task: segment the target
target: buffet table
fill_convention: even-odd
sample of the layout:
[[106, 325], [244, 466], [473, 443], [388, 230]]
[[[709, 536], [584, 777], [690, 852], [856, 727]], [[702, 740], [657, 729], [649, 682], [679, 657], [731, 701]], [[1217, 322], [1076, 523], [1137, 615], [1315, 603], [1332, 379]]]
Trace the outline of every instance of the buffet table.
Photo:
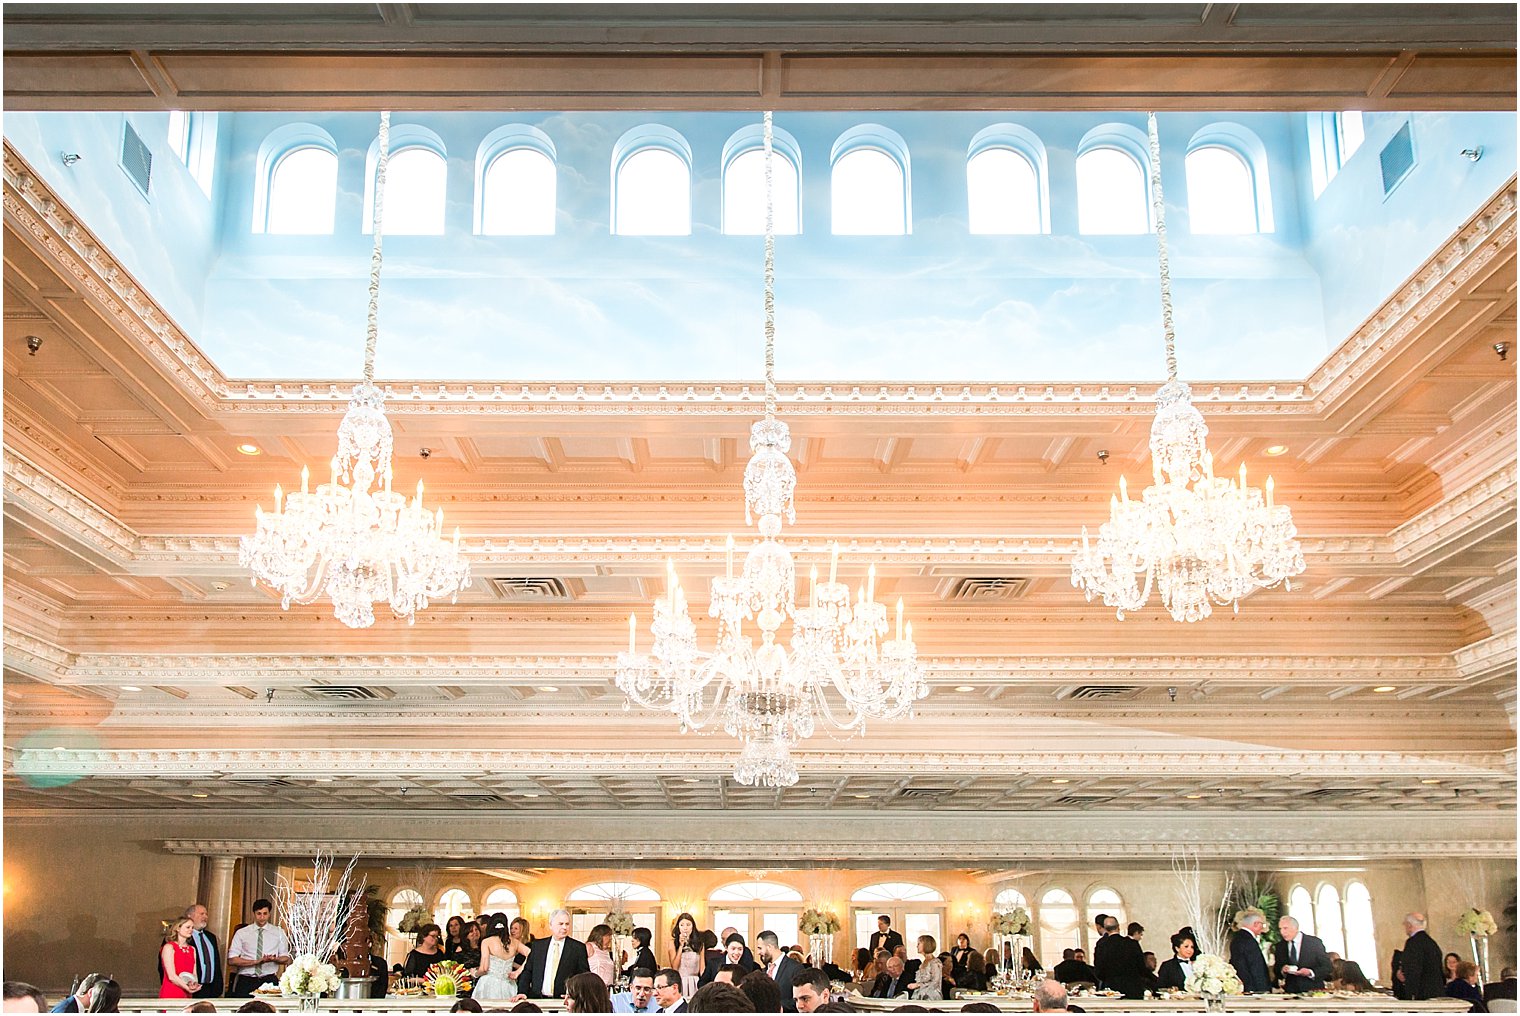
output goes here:
[[[1417, 1002], [1398, 1000], [1388, 994], [1347, 994], [1334, 996], [1252, 995], [1226, 997], [1225, 1012], [1250, 1013], [1465, 1013], [1470, 1006], [1465, 1000], [1444, 998]], [[1069, 1000], [1090, 1013], [1130, 1013], [1203, 1012], [1207, 1010], [1201, 998], [1184, 996], [1154, 1000], [1127, 1000], [1121, 997], [1101, 996], [1074, 996]], [[951, 1001], [919, 1001], [915, 1003], [933, 1011], [958, 1013], [967, 1001], [985, 1001], [997, 1005], [1002, 1012], [1032, 1012], [1032, 1001], [1029, 995], [1002, 996], [977, 993]], [[890, 1012], [906, 1001], [873, 998], [852, 994], [846, 1000], [861, 1012]]]

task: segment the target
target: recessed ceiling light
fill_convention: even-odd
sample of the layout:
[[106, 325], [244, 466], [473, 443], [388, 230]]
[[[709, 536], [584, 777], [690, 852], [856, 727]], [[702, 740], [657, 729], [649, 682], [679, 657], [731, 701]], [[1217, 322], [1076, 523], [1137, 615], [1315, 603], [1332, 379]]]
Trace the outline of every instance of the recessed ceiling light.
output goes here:
[[1195, 793], [1193, 794], [1184, 795], [1186, 799], [1193, 800], [1202, 799], [1205, 795]]
[[1423, 784], [1431, 785], [1438, 784], [1441, 782], [1439, 779], [1427, 778], [1420, 781]]
[[1056, 778], [1051, 781], [1054, 784], [1068, 784], [1071, 780], [1064, 778]]
[[125, 685], [127, 686], [121, 686], [121, 690], [127, 692], [140, 692], [142, 689], [138, 686]]
[[334, 778], [329, 776], [319, 776], [314, 778], [314, 782], [332, 782]]
[[261, 454], [261, 449], [258, 445], [251, 443], [242, 443], [237, 446], [237, 451], [245, 455], [254, 456]]
[[871, 795], [862, 793], [852, 794], [851, 796], [856, 799], [869, 799]]
[[960, 686], [956, 686], [954, 690], [962, 693], [974, 691], [974, 686], [962, 685]]
[[696, 784], [702, 781], [698, 778], [684, 778], [682, 782], [689, 784]]
[[1372, 689], [1373, 692], [1378, 693], [1389, 693], [1396, 690], [1395, 686], [1377, 686]]
[[560, 689], [556, 686], [539, 686], [537, 690], [541, 692], [558, 692]]
[[537, 792], [530, 792], [524, 791], [521, 796], [528, 798], [536, 798], [540, 796]]
[[1288, 446], [1280, 444], [1276, 444], [1267, 447], [1263, 452], [1268, 456], [1279, 456], [1287, 452]]
[[206, 793], [200, 792], [195, 792], [190, 795], [194, 798], [206, 798], [210, 796]]

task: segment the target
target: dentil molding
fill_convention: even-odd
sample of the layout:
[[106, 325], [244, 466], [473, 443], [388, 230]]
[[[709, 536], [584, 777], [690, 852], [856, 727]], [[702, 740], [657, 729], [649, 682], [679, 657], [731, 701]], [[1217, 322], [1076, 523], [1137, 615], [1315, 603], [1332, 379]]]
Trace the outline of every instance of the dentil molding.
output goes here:
[[[7, 141], [4, 147], [4, 209], [24, 235], [30, 236], [187, 393], [209, 409], [262, 413], [339, 414], [349, 399], [349, 385], [298, 381], [231, 384]], [[1384, 363], [1406, 337], [1457, 294], [1459, 287], [1515, 240], [1515, 185], [1513, 179], [1407, 284], [1303, 382], [1196, 384], [1194, 398], [1211, 415], [1323, 416], [1339, 397]], [[545, 384], [511, 385], [420, 383], [384, 385], [387, 397], [409, 414], [553, 415], [755, 415], [765, 396], [754, 383]], [[1051, 416], [1081, 405], [1084, 415], [1150, 416], [1158, 384], [962, 385], [859, 385], [844, 383], [790, 385], [779, 394], [787, 415]]]

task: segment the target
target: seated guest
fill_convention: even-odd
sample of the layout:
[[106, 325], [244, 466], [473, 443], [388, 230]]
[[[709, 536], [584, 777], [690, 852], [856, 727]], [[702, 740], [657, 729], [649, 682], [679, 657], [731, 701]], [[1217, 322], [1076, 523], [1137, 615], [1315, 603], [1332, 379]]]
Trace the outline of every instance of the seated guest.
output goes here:
[[1173, 957], [1160, 965], [1157, 972], [1157, 990], [1185, 990], [1186, 979], [1192, 973], [1192, 960], [1195, 954], [1196, 947], [1193, 939], [1179, 932], [1171, 937]]
[[891, 999], [906, 993], [908, 989], [909, 979], [905, 976], [903, 959], [893, 954], [885, 961], [883, 973], [879, 974], [868, 993], [870, 997]]
[[1461, 956], [1454, 952], [1449, 952], [1444, 956], [1443, 965], [1443, 980], [1448, 984], [1459, 977], [1457, 972], [1457, 968], [1462, 961]]
[[753, 962], [746, 963], [743, 958], [748, 952], [743, 936], [734, 931], [724, 941], [724, 951], [714, 956], [710, 954], [707, 965], [699, 981], [699, 986], [713, 982], [719, 969], [726, 964], [732, 964], [740, 967], [745, 975], [754, 968]]
[[607, 1013], [611, 1011], [611, 1004], [606, 983], [600, 975], [586, 971], [571, 976], [565, 983], [564, 1003], [567, 1011], [582, 1013]]
[[543, 1009], [535, 1003], [529, 1000], [525, 1000], [516, 1004], [508, 1011], [514, 1013], [542, 1013]]
[[242, 1004], [235, 1012], [240, 1013], [274, 1013], [275, 1009], [268, 1003], [259, 999], [252, 999]]
[[993, 948], [989, 948], [983, 953], [984, 975], [986, 978], [990, 979], [996, 976], [1000, 969], [1000, 957], [997, 949]]
[[121, 996], [121, 988], [118, 982], [108, 978], [97, 983], [92, 991], [90, 1005], [85, 1011], [91, 1013], [119, 1013], [119, 1003]]
[[1498, 999], [1516, 999], [1516, 970], [1512, 967], [1505, 967], [1501, 969], [1499, 981], [1490, 983], [1484, 986], [1484, 1003]]
[[440, 962], [445, 959], [441, 946], [443, 935], [442, 929], [436, 923], [429, 923], [421, 926], [418, 931], [417, 944], [406, 956], [403, 973], [407, 977], [424, 977], [432, 964]]
[[1158, 986], [1158, 961], [1156, 955], [1152, 952], [1146, 951], [1143, 955], [1145, 965], [1144, 984], [1145, 990], [1154, 993]]
[[965, 1012], [989, 1012], [996, 1013], [1001, 1011], [997, 1006], [989, 1002], [968, 1002], [962, 1006], [960, 1011]]
[[[753, 1011], [760, 1013], [779, 1013], [783, 1011], [781, 990], [778, 984], [763, 970], [755, 970], [744, 976], [738, 987], [753, 1005]], [[790, 970], [805, 968], [788, 966], [789, 980], [791, 976]]]
[[187, 1013], [202, 1014], [216, 1013], [218, 1011], [216, 1007], [212, 1002], [206, 1000], [202, 1000], [186, 1007], [183, 1011]]
[[3, 1005], [0, 1011], [7, 1012], [48, 1012], [47, 1002], [40, 989], [35, 986], [25, 982], [6, 980], [3, 984], [3, 997], [0, 1001]]
[[[852, 966], [853, 979], [859, 981], [868, 981], [867, 974], [873, 961], [872, 955], [869, 949], [862, 947], [855, 950]], [[874, 981], [874, 972], [870, 978]]]
[[826, 975], [817, 967], [804, 967], [793, 974], [791, 981], [791, 989], [796, 1010], [801, 1013], [821, 1011], [833, 1002], [831, 994], [831, 985]]
[[1045, 972], [1044, 969], [1030, 947], [1024, 947], [1022, 950], [1021, 960], [1020, 960], [1023, 972], [1027, 975], [1032, 975]]
[[1459, 960], [1456, 969], [1456, 975], [1447, 986], [1445, 993], [1447, 997], [1462, 999], [1471, 1003], [1468, 1012], [1481, 1013], [1488, 1012], [1488, 1006], [1483, 1002], [1482, 992], [1478, 985], [1478, 969], [1475, 963]]
[[1333, 960], [1332, 965], [1333, 990], [1360, 993], [1372, 992], [1376, 989], [1368, 980], [1357, 962], [1348, 960]]
[[1069, 1012], [1066, 987], [1057, 980], [1048, 979], [1039, 983], [1034, 991], [1032, 1002], [1032, 1012]]
[[732, 963], [724, 963], [717, 971], [711, 983], [725, 983], [737, 986], [739, 980], [743, 978], [746, 973], [740, 965]]
[[463, 1012], [478, 1013], [484, 1012], [480, 1003], [471, 998], [460, 998], [454, 1004], [449, 1011], [453, 1013]]
[[878, 976], [886, 970], [886, 962], [891, 956], [890, 950], [882, 949], [877, 949], [873, 956], [872, 962], [867, 966], [860, 979], [861, 983], [868, 985], [873, 984]]
[[611, 995], [612, 1013], [646, 1013], [656, 1011], [656, 1006], [653, 1000], [654, 971], [644, 968], [636, 968], [630, 972], [629, 990]]
[[980, 951], [973, 950], [967, 955], [965, 970], [959, 975], [956, 986], [959, 990], [968, 991], [980, 991], [986, 989], [986, 978], [984, 957]]
[[96, 984], [107, 979], [107, 975], [100, 973], [87, 973], [78, 983], [73, 993], [67, 996], [49, 1011], [56, 1013], [79, 1013], [87, 1011], [90, 1000], [90, 994]]
[[730, 984], [712, 982], [699, 988], [690, 1001], [689, 1012], [702, 1012], [723, 1013], [756, 1012], [755, 1007], [744, 992]]
[[655, 999], [658, 1004], [657, 1013], [689, 1012], [689, 1004], [682, 994], [682, 982], [680, 972], [672, 968], [663, 968], [656, 973], [653, 984]]
[[1084, 950], [1067, 948], [1062, 951], [1063, 959], [1051, 972], [1051, 979], [1065, 984], [1082, 983], [1098, 984], [1098, 973], [1085, 962]]

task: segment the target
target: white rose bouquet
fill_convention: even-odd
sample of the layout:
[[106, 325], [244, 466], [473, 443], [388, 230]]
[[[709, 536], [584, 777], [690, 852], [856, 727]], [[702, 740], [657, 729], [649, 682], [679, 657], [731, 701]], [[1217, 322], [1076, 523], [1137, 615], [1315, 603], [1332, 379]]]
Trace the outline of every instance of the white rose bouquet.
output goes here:
[[1458, 932], [1464, 935], [1484, 937], [1488, 937], [1497, 933], [1497, 924], [1489, 911], [1472, 908], [1463, 914], [1458, 923]]
[[607, 913], [605, 921], [614, 935], [620, 937], [631, 936], [635, 928], [633, 918], [625, 911], [618, 910]]
[[281, 993], [286, 996], [320, 995], [338, 991], [339, 979], [334, 965], [321, 961], [317, 956], [307, 953], [296, 957], [280, 978]]
[[1243, 985], [1233, 966], [1221, 957], [1207, 953], [1197, 956], [1192, 962], [1192, 972], [1186, 979], [1185, 990], [1191, 993], [1213, 995], [1239, 995], [1244, 993]]
[[992, 923], [992, 931], [997, 934], [1004, 935], [1023, 935], [1027, 933], [1031, 920], [1028, 911], [1022, 907], [1016, 907], [1012, 910], [994, 915]]
[[836, 933], [841, 929], [842, 924], [838, 916], [831, 911], [824, 911], [817, 908], [808, 908], [802, 914], [800, 920], [800, 927], [803, 933], [811, 936], [816, 935], [831, 935]]

